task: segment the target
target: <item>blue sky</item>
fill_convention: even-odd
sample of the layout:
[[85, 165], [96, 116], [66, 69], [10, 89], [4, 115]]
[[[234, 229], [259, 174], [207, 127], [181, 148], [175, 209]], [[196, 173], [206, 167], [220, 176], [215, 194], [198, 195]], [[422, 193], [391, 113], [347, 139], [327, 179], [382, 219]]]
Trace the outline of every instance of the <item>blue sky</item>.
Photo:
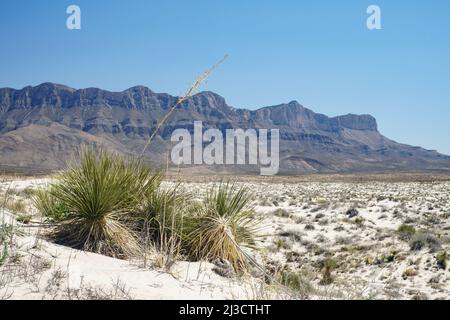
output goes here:
[[[381, 132], [392, 139], [450, 154], [450, 0], [342, 0], [278, 0], [73, 0], [1, 1], [0, 8], [0, 87], [20, 88], [45, 82], [58, 82], [77, 88], [93, 86], [111, 90], [123, 90], [134, 85], [145, 85], [158, 92], [181, 94], [201, 72], [227, 53], [230, 57], [215, 73], [204, 88], [223, 95], [229, 104], [237, 107], [254, 108], [296, 100], [315, 111], [332, 116], [346, 113], [371, 114], [377, 118]], [[82, 30], [69, 31], [66, 27], [66, 7], [72, 4], [80, 5], [82, 13]], [[382, 30], [369, 31], [366, 27], [366, 8], [372, 4], [380, 5], [382, 14]]]

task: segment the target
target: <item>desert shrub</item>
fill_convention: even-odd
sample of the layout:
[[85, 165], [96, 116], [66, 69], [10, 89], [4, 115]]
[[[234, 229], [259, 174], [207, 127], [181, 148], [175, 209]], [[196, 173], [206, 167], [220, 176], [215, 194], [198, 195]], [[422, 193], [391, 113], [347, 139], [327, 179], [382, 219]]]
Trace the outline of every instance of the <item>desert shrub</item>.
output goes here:
[[407, 278], [417, 276], [418, 274], [418, 273], [415, 269], [409, 268], [405, 270], [402, 274], [402, 278], [406, 280]]
[[306, 296], [310, 293], [314, 291], [314, 289], [310, 281], [305, 273], [300, 272], [296, 272], [288, 270], [282, 270], [279, 277], [279, 282], [290, 289], [300, 293], [301, 294]]
[[410, 240], [412, 237], [416, 232], [415, 227], [410, 225], [404, 224], [401, 224], [397, 230], [397, 234], [398, 233], [400, 238], [404, 240]]
[[286, 242], [282, 239], [277, 239], [275, 242], [276, 248], [279, 250], [285, 248], [286, 248]]
[[316, 213], [315, 220], [317, 221], [324, 217], [325, 215], [322, 213], [318, 213], [317, 215]]
[[293, 229], [286, 229], [288, 230], [283, 230], [278, 233], [279, 236], [289, 238], [293, 241], [300, 242], [302, 239], [303, 234], [301, 231]]
[[43, 216], [56, 223], [52, 235], [57, 242], [84, 250], [120, 258], [132, 257], [147, 250], [147, 245], [166, 251], [171, 255], [179, 252], [198, 259], [221, 259], [229, 261], [236, 270], [246, 269], [248, 255], [244, 252], [244, 248], [254, 248], [257, 235], [259, 219], [255, 217], [252, 202], [252, 196], [248, 189], [229, 184], [221, 184], [209, 190], [204, 202], [200, 204], [192, 200], [191, 196], [178, 187], [161, 188], [161, 176], [153, 172], [140, 161], [122, 157], [102, 151], [96, 153], [91, 149], [84, 149], [78, 164], [71, 165], [69, 169], [59, 174], [47, 189], [37, 190], [33, 196], [34, 203]]
[[18, 200], [10, 198], [4, 202], [4, 206], [5, 208], [13, 213], [20, 213], [25, 211], [26, 207], [23, 201], [24, 200]]
[[29, 224], [30, 223], [32, 219], [32, 215], [30, 214], [23, 214], [19, 215], [16, 219], [19, 223], [25, 224]]
[[416, 251], [418, 251], [422, 249], [427, 245], [426, 236], [426, 235], [422, 233], [418, 233], [413, 236], [410, 241], [410, 249]]
[[36, 190], [31, 187], [28, 187], [26, 188], [21, 191], [21, 195], [28, 199], [28, 198], [32, 198], [32, 197], [35, 193]]
[[14, 235], [20, 235], [21, 233], [16, 230], [12, 225], [4, 224], [0, 224], [0, 266], [1, 266], [6, 263], [9, 257]]
[[[159, 263], [169, 268], [176, 258], [189, 249], [189, 241], [186, 237], [185, 224], [185, 218], [194, 216], [198, 209], [197, 203], [192, 201], [191, 195], [177, 187], [164, 189], [155, 188], [154, 191], [146, 195], [141, 208], [137, 215], [137, 230], [144, 250], [151, 246], [157, 249], [160, 255], [160, 259], [164, 260]], [[157, 185], [160, 182], [156, 181]]]
[[437, 238], [430, 234], [420, 232], [415, 234], [414, 235], [410, 241], [410, 249], [414, 251], [418, 251], [423, 249], [427, 246], [429, 248], [431, 252], [435, 252], [441, 249], [441, 244], [439, 240]]
[[16, 232], [16, 231], [12, 225], [6, 224], [0, 224], [0, 245], [2, 245], [5, 243], [10, 241], [10, 240]]
[[247, 266], [247, 260], [242, 247], [254, 248], [256, 238], [258, 231], [258, 219], [255, 217], [252, 205], [252, 195], [246, 187], [239, 188], [231, 184], [221, 184], [213, 187], [208, 191], [203, 208], [198, 216], [190, 219], [189, 225], [189, 229], [192, 230], [188, 235], [192, 254], [199, 258], [204, 258], [212, 260], [219, 258], [229, 261], [236, 270], [244, 270]]
[[447, 252], [445, 251], [438, 253], [436, 257], [436, 262], [437, 260], [438, 267], [444, 270], [446, 270], [447, 266], [447, 261], [449, 258], [449, 256]]
[[272, 213], [276, 216], [284, 218], [289, 218], [291, 216], [289, 212], [287, 210], [280, 208], [277, 209]]
[[360, 227], [362, 227], [364, 225], [365, 219], [361, 217], [357, 217], [355, 220], [355, 224]]
[[[60, 223], [56, 229], [55, 236], [57, 240], [74, 247], [93, 252], [123, 258], [136, 254], [139, 249], [137, 238], [132, 228], [134, 222], [132, 217], [139, 207], [141, 199], [145, 196], [153, 175], [151, 170], [138, 161], [127, 159], [102, 151], [96, 153], [91, 149], [85, 149], [82, 153], [80, 163], [73, 165], [66, 171], [57, 176], [55, 181], [48, 190], [50, 194], [44, 202], [49, 199], [49, 211], [43, 210], [44, 215], [47, 211], [52, 214], [56, 212]], [[61, 206], [55, 206], [56, 202]], [[58, 211], [54, 208], [62, 208]]]
[[176, 187], [172, 188], [163, 189], [160, 187], [155, 187], [153, 191], [146, 195], [141, 206], [141, 208], [137, 214], [138, 220], [138, 230], [143, 231], [151, 236], [155, 240], [164, 235], [169, 236], [179, 234], [183, 218], [189, 207], [191, 206], [190, 201], [191, 200], [189, 195]]
[[334, 280], [333, 276], [332, 275], [332, 271], [336, 268], [337, 264], [335, 260], [330, 258], [325, 260], [322, 263], [323, 266], [322, 271], [322, 278], [320, 282], [320, 284], [324, 285], [328, 285], [332, 283]]

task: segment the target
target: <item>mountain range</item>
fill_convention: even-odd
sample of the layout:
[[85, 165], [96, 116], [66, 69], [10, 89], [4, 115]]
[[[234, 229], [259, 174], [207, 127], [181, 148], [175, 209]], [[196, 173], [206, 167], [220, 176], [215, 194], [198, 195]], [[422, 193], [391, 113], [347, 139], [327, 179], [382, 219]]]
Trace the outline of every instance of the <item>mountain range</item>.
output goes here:
[[[45, 83], [20, 89], [0, 88], [0, 166], [3, 170], [48, 171], [64, 168], [83, 144], [115, 151], [124, 154], [139, 154], [158, 122], [176, 101], [178, 97], [163, 93], [156, 93], [144, 86], [136, 86], [121, 92], [112, 92], [96, 88], [76, 89], [53, 83]], [[171, 147], [170, 136], [176, 128], [186, 128], [192, 131], [194, 119], [202, 121], [204, 128], [217, 128], [223, 131], [230, 128], [280, 129], [280, 174], [341, 173], [417, 171], [441, 171], [450, 172], [450, 157], [434, 151], [398, 143], [387, 138], [379, 132], [376, 119], [369, 115], [347, 115], [332, 117], [316, 113], [295, 101], [254, 110], [240, 109], [229, 106], [224, 98], [212, 92], [201, 92], [191, 97], [176, 109], [161, 129], [145, 154], [145, 159], [157, 166], [167, 166]], [[228, 172], [249, 174], [259, 172], [256, 166], [219, 166], [213, 167], [197, 166], [185, 169], [197, 172]]]

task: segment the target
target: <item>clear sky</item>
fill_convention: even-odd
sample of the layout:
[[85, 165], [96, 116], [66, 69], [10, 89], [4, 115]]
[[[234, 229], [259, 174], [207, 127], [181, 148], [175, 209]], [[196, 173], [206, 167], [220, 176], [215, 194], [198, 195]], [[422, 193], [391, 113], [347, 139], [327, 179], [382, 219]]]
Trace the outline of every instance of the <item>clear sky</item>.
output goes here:
[[[176, 95], [181, 94], [199, 74], [226, 54], [230, 57], [215, 73], [204, 88], [222, 94], [230, 105], [252, 109], [296, 100], [315, 111], [332, 116], [346, 113], [371, 114], [377, 118], [381, 132], [394, 140], [450, 154], [450, 0], [342, 0], [148, 0], [13, 0], [0, 2], [0, 87], [20, 88], [45, 82], [56, 82], [79, 88], [95, 86], [111, 90], [122, 90], [135, 85], [145, 85], [157, 92], [166, 92]], [[66, 25], [66, 9], [71, 3], [81, 7], [81, 30], [67, 30]], [[367, 30], [367, 7], [372, 4], [380, 5], [383, 30]]]

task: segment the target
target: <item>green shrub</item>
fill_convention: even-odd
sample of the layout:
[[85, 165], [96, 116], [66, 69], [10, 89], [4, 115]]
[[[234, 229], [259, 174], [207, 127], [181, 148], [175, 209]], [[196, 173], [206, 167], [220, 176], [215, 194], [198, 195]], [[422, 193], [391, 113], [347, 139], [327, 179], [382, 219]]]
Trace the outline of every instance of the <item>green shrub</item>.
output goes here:
[[397, 229], [397, 233], [398, 233], [400, 238], [404, 240], [410, 240], [415, 233], [416, 233], [416, 228], [415, 230], [414, 226], [403, 224]]
[[0, 267], [5, 263], [9, 255], [8, 249], [8, 245], [5, 243], [4, 243], [2, 248], [0, 248]]
[[68, 245], [85, 250], [121, 258], [132, 256], [139, 252], [139, 248], [137, 236], [133, 230], [134, 223], [133, 216], [138, 210], [142, 199], [152, 187], [153, 175], [151, 170], [138, 161], [127, 159], [101, 151], [96, 153], [91, 149], [85, 149], [82, 154], [80, 164], [71, 166], [68, 170], [60, 174], [47, 191], [51, 194], [43, 197], [44, 208], [43, 213], [49, 213], [50, 218], [56, 219], [61, 223], [57, 226], [55, 235], [56, 239]]
[[55, 222], [55, 229], [53, 235], [58, 242], [84, 250], [120, 258], [132, 257], [147, 250], [147, 245], [168, 251], [171, 255], [178, 250], [189, 256], [201, 259], [223, 259], [229, 261], [237, 271], [247, 268], [247, 256], [243, 247], [254, 248], [258, 227], [258, 220], [254, 215], [251, 193], [246, 189], [227, 184], [221, 184], [208, 191], [205, 201], [201, 205], [193, 201], [191, 196], [177, 186], [165, 188], [161, 187], [162, 176], [153, 172], [140, 161], [121, 157], [102, 151], [96, 153], [91, 149], [84, 149], [81, 155], [80, 163], [73, 165], [56, 177], [54, 182], [46, 190], [37, 190], [33, 196], [36, 208], [50, 221]]
[[280, 283], [285, 286], [293, 290], [306, 295], [314, 290], [313, 286], [307, 277], [307, 275], [301, 272], [295, 272], [287, 270], [283, 270], [280, 275]]
[[189, 194], [177, 187], [173, 187], [165, 189], [157, 188], [154, 191], [147, 195], [143, 202], [141, 210], [137, 213], [137, 231], [140, 235], [144, 250], [153, 245], [162, 255], [161, 257], [167, 260], [164, 266], [168, 267], [176, 257], [183, 253], [189, 246], [189, 241], [185, 239], [185, 218], [194, 214], [198, 211]]
[[12, 239], [14, 235], [20, 235], [21, 233], [16, 230], [13, 226], [5, 224], [0, 224], [0, 266], [1, 266], [6, 263], [6, 262], [10, 255], [10, 248], [12, 244]]
[[219, 258], [225, 259], [231, 263], [236, 270], [242, 270], [246, 268], [247, 264], [247, 260], [241, 248], [246, 247], [254, 248], [256, 238], [258, 229], [258, 221], [254, 215], [253, 207], [251, 206], [252, 196], [248, 189], [244, 188], [239, 188], [230, 184], [221, 184], [209, 190], [204, 205], [199, 216], [191, 219], [190, 226], [191, 231], [188, 235], [191, 245], [191, 249], [194, 255], [199, 258], [204, 258], [212, 260]]
[[[155, 186], [154, 190], [144, 198], [140, 210], [137, 214], [139, 224], [138, 227], [139, 232], [143, 231], [152, 238], [156, 240], [163, 236], [170, 236], [174, 235], [178, 236], [182, 236], [182, 230], [183, 220], [186, 215], [193, 213], [190, 210], [193, 206], [190, 195], [177, 187], [164, 189]], [[159, 186], [159, 182], [154, 182], [158, 184]]]
[[332, 275], [332, 271], [336, 268], [337, 264], [335, 260], [330, 258], [325, 260], [324, 260], [322, 264], [323, 264], [322, 273], [322, 279], [320, 282], [320, 284], [324, 285], [328, 285], [332, 283], [334, 280], [334, 279]]
[[21, 214], [23, 215], [19, 215], [16, 219], [19, 223], [25, 224], [29, 224], [30, 223], [32, 219], [32, 215], [28, 214]]
[[436, 257], [437, 263], [440, 269], [446, 270], [447, 266], [447, 261], [449, 258], [449, 256], [447, 252], [445, 251], [438, 253]]
[[56, 222], [63, 221], [68, 213], [67, 207], [65, 209], [64, 203], [54, 196], [53, 197], [53, 193], [49, 188], [48, 190], [44, 189], [37, 189], [32, 197], [33, 202], [37, 210], [45, 217], [47, 221], [52, 222]]
[[276, 209], [273, 213], [275, 216], [284, 218], [288, 218], [292, 215], [286, 210], [281, 208], [277, 208], [279, 209]]

